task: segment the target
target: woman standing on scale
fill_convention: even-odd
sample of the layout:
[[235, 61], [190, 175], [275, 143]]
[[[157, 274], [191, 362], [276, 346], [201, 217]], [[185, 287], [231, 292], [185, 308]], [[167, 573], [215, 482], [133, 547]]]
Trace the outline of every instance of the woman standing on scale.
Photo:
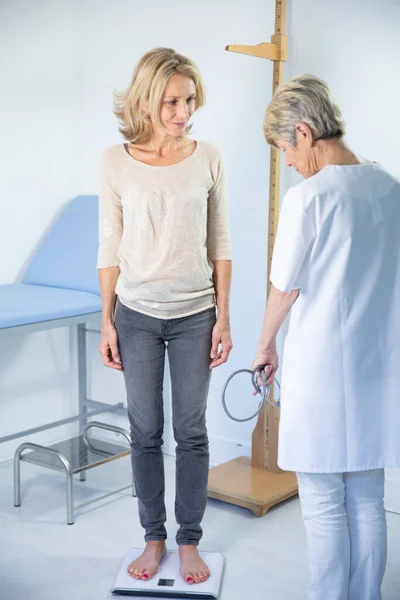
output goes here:
[[159, 48], [146, 53], [137, 64], [131, 83], [125, 92], [116, 96], [115, 111], [121, 125], [120, 130], [127, 143], [113, 146], [103, 153], [101, 169], [99, 256], [98, 263], [103, 311], [102, 333], [99, 349], [106, 366], [124, 371], [132, 442], [131, 447], [132, 466], [139, 504], [140, 522], [145, 531], [146, 546], [143, 554], [127, 568], [132, 577], [146, 580], [154, 576], [166, 551], [166, 511], [164, 501], [164, 467], [161, 447], [163, 443], [163, 383], [166, 349], [168, 353], [171, 380], [174, 434], [176, 442], [176, 490], [175, 513], [179, 528], [177, 534], [182, 578], [189, 583], [201, 583], [211, 574], [197, 551], [202, 532], [200, 524], [206, 508], [209, 456], [205, 414], [211, 369], [227, 361], [232, 346], [229, 319], [229, 297], [231, 278], [231, 258], [225, 173], [220, 154], [213, 145], [188, 138], [190, 117], [206, 101], [199, 71], [192, 61], [170, 49]]

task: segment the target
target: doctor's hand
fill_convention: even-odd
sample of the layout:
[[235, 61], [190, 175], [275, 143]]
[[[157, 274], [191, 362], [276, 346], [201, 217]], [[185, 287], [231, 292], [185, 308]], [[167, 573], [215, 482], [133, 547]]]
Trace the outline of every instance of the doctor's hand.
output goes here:
[[228, 361], [228, 358], [233, 346], [231, 336], [230, 324], [229, 321], [217, 319], [217, 321], [213, 329], [212, 336], [212, 346], [210, 354], [211, 361], [210, 368], [212, 369]]
[[278, 369], [279, 365], [279, 360], [276, 348], [276, 342], [274, 341], [271, 345], [266, 348], [258, 346], [257, 352], [251, 367], [254, 371], [258, 366], [264, 365], [264, 368], [267, 384], [270, 385], [273, 383], [275, 375]]
[[118, 348], [118, 339], [116, 330], [113, 325], [102, 326], [101, 337], [98, 350], [99, 350], [105, 366], [111, 368], [122, 371], [123, 369]]

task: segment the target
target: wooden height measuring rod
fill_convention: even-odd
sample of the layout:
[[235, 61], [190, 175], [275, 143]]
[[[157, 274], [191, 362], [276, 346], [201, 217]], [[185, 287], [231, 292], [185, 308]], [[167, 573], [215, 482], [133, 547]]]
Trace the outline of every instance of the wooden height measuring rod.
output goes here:
[[[210, 470], [208, 492], [209, 497], [250, 509], [258, 516], [262, 516], [273, 506], [297, 493], [297, 481], [294, 473], [285, 473], [280, 470], [277, 463], [279, 413], [277, 409], [267, 404], [260, 413], [252, 438], [252, 458], [242, 457], [221, 465]], [[225, 48], [230, 51], [273, 60], [273, 93], [283, 81], [283, 69], [288, 53], [288, 43], [285, 34], [286, 0], [276, 0], [275, 23], [275, 32], [271, 39], [271, 43], [262, 43], [256, 46], [230, 45]], [[272, 255], [276, 234], [279, 203], [280, 157], [278, 150], [271, 146], [270, 165], [269, 203], [268, 257], [267, 270], [267, 290], [270, 291], [270, 276]], [[270, 395], [273, 399], [274, 389]]]

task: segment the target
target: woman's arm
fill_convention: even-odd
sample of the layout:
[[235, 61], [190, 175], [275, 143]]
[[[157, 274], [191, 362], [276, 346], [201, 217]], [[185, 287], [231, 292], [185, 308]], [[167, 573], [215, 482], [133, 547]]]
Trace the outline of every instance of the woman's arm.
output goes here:
[[213, 188], [209, 191], [208, 208], [207, 241], [208, 256], [213, 263], [214, 267], [213, 279], [217, 305], [217, 322], [213, 330], [211, 356], [212, 362], [210, 367], [214, 368], [227, 361], [232, 347], [230, 328], [229, 304], [232, 270], [232, 266], [228, 211], [228, 200], [226, 174], [222, 159], [218, 152], [211, 163], [211, 169], [214, 183]]
[[276, 337], [284, 321], [288, 315], [292, 306], [296, 300], [299, 294], [299, 289], [293, 290], [289, 293], [283, 292], [271, 285], [271, 289], [265, 313], [262, 331], [258, 344], [257, 351], [252, 367], [254, 369], [260, 366], [264, 365], [268, 385], [272, 384], [274, 377], [279, 365], [276, 347]]
[[115, 288], [120, 272], [120, 268], [116, 266], [112, 267], [106, 268], [100, 268], [98, 269], [102, 302], [102, 326], [114, 326], [114, 313], [116, 298]]
[[99, 345], [99, 351], [102, 357], [105, 366], [119, 370], [122, 370], [118, 347], [118, 339], [114, 324], [114, 312], [116, 299], [115, 288], [120, 272], [120, 268], [115, 266], [106, 268], [98, 268], [102, 303], [102, 322], [101, 337]]
[[294, 290], [289, 293], [283, 292], [271, 285], [270, 295], [269, 296], [265, 313], [262, 331], [258, 345], [261, 350], [264, 350], [270, 346], [276, 339], [276, 337], [282, 325], [289, 313], [291, 308], [298, 296], [300, 290]]
[[109, 150], [102, 155], [100, 174], [99, 213], [99, 246], [97, 267], [98, 267], [102, 305], [102, 329], [99, 350], [105, 366], [122, 370], [118, 349], [118, 342], [117, 335], [114, 325], [114, 312], [116, 299], [115, 288], [120, 273], [118, 252], [123, 230], [123, 216], [121, 200], [116, 184], [116, 175], [114, 170], [112, 157]]
[[306, 268], [308, 254], [316, 237], [315, 221], [304, 208], [305, 204], [301, 189], [291, 188], [284, 197], [280, 214], [277, 233], [273, 253], [270, 278], [271, 288], [266, 309], [263, 327], [253, 365], [253, 369], [264, 364], [268, 385], [272, 383], [278, 367], [278, 356], [276, 350], [276, 337], [281, 326], [289, 313], [292, 306], [299, 295], [302, 278], [302, 269]]
[[[217, 322], [213, 330], [212, 339], [212, 347], [210, 355], [213, 361], [209, 367], [214, 368], [226, 362], [233, 347], [231, 338], [230, 327], [230, 316], [229, 305], [232, 270], [232, 262], [229, 260], [214, 260], [214, 273], [213, 277], [216, 296], [217, 310]], [[221, 350], [218, 349], [221, 345]]]

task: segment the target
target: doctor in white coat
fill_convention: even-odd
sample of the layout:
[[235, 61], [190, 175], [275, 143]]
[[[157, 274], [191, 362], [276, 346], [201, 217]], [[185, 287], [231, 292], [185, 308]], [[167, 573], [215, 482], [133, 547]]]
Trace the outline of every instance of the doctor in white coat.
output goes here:
[[325, 83], [314, 76], [304, 75], [293, 79], [278, 89], [265, 113], [264, 130], [267, 141], [285, 152], [287, 165], [295, 168], [306, 179], [286, 193], [280, 216], [271, 272], [271, 288], [262, 331], [253, 367], [263, 364], [270, 384], [278, 367], [276, 336], [287, 315], [291, 312], [289, 329], [284, 348], [278, 462], [282, 469], [296, 472], [308, 546], [311, 581], [309, 591], [309, 600], [380, 600], [387, 553], [387, 531], [384, 504], [384, 468], [400, 466], [400, 183], [377, 164], [360, 160], [343, 142], [344, 126], [339, 108]]

